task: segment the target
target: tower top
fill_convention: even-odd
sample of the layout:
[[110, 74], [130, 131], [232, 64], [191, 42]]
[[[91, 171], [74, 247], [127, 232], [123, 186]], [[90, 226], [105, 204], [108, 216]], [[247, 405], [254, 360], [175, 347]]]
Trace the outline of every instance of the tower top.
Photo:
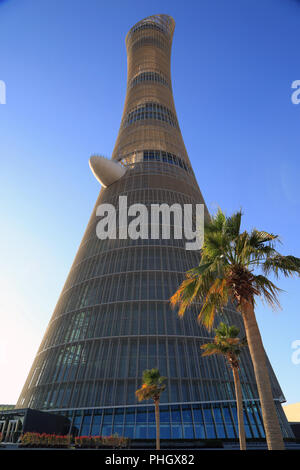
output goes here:
[[127, 34], [125, 41], [127, 46], [129, 40], [134, 33], [141, 30], [146, 29], [155, 29], [162, 32], [172, 38], [174, 31], [175, 27], [175, 23], [174, 19], [170, 16], [165, 14], [157, 14], [159, 15], [154, 15], [147, 17], [143, 19], [137, 23], [131, 28]]
[[172, 92], [170, 60], [173, 35], [175, 27], [175, 21], [171, 16], [163, 14], [146, 17], [135, 24], [128, 32], [125, 39], [127, 52], [127, 89], [124, 108], [119, 132], [111, 159], [120, 161], [129, 165], [143, 160], [143, 152], [149, 150], [159, 152], [167, 152], [176, 157], [178, 161], [190, 166], [189, 160], [182, 137], [179, 126]]

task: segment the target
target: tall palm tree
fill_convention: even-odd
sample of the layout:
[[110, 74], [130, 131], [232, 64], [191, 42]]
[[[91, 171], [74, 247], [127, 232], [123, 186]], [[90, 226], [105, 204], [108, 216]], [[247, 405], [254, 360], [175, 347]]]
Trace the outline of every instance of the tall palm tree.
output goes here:
[[229, 326], [222, 322], [221, 322], [215, 330], [215, 337], [213, 342], [207, 343], [201, 346], [204, 351], [203, 356], [210, 356], [216, 354], [224, 355], [233, 373], [235, 389], [237, 408], [240, 449], [242, 450], [246, 450], [246, 442], [244, 424], [242, 392], [239, 374], [239, 356], [243, 347], [247, 344], [246, 339], [238, 339], [239, 329], [235, 325]]
[[161, 393], [165, 390], [166, 386], [163, 382], [167, 379], [159, 374], [159, 370], [154, 368], [155, 369], [145, 370], [143, 373], [142, 381], [143, 381], [142, 387], [135, 392], [136, 395], [139, 401], [153, 399], [155, 407], [156, 433], [156, 449], [159, 450], [160, 448], [160, 426], [159, 407], [160, 397]]
[[[185, 279], [171, 298], [172, 306], [179, 305], [178, 315], [182, 316], [190, 305], [197, 301], [202, 303], [198, 318], [208, 329], [212, 328], [216, 313], [222, 311], [231, 301], [241, 313], [244, 323], [247, 341], [253, 364], [261, 406], [267, 441], [269, 449], [284, 449], [284, 444], [273, 398], [267, 366], [265, 352], [255, 314], [255, 300], [258, 296], [272, 307], [280, 306], [278, 299], [278, 294], [281, 290], [267, 277], [271, 272], [276, 278], [281, 274], [287, 277], [300, 272], [300, 259], [293, 256], [284, 256], [275, 249], [275, 243], [279, 240], [277, 235], [254, 229], [250, 232], [240, 230], [242, 213], [238, 212], [227, 218], [220, 209], [205, 226], [201, 260], [199, 266], [187, 272]], [[261, 274], [257, 273], [260, 269]]]

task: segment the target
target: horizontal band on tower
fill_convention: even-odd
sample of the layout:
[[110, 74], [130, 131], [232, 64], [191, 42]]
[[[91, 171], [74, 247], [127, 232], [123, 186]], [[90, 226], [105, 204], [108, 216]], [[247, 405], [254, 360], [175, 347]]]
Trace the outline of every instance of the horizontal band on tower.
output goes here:
[[124, 128], [138, 121], [148, 119], [152, 119], [157, 120], [168, 123], [173, 127], [179, 129], [179, 127], [176, 116], [167, 108], [160, 104], [152, 102], [148, 102], [137, 106], [132, 110], [127, 113], [123, 119], [121, 127]]
[[158, 38], [157, 38], [150, 36], [146, 36], [148, 37], [143, 37], [134, 42], [131, 46], [131, 51], [133, 51], [141, 47], [148, 46], [152, 46], [157, 47], [168, 52], [170, 49], [170, 45], [166, 42]]
[[171, 88], [169, 83], [167, 79], [160, 73], [153, 71], [145, 71], [140, 73], [131, 79], [128, 85], [129, 90], [130, 89], [137, 85], [142, 83], [147, 84], [144, 82], [148, 82], [160, 84], [165, 86], [169, 88]]
[[155, 150], [151, 149], [152, 150], [147, 150], [132, 152], [132, 153], [121, 158], [119, 162], [125, 166], [131, 165], [136, 163], [148, 161], [168, 163], [169, 164], [178, 166], [188, 172], [192, 172], [191, 168], [185, 162], [182, 158], [176, 155], [169, 152], [159, 150]]

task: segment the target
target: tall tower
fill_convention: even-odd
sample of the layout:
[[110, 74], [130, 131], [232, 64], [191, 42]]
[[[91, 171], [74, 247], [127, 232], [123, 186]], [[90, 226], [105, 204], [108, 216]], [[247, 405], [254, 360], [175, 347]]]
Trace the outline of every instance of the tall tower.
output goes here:
[[[199, 251], [186, 250], [185, 241], [176, 238], [164, 239], [121, 238], [101, 240], [97, 237], [96, 228], [99, 218], [95, 212], [100, 204], [108, 203], [117, 208], [119, 196], [127, 196], [128, 205], [140, 202], [148, 207], [152, 204], [204, 204], [180, 131], [173, 98], [170, 69], [170, 59], [174, 20], [166, 15], [156, 15], [144, 19], [131, 28], [126, 37], [128, 64], [127, 93], [119, 132], [110, 162], [101, 157], [91, 157], [91, 167], [103, 184], [82, 241], [34, 362], [17, 404], [18, 409], [29, 407], [66, 414], [79, 435], [106, 435], [114, 433], [140, 439], [155, 437], [153, 405], [136, 403], [135, 391], [141, 384], [143, 369], [157, 367], [167, 379], [167, 388], [161, 398], [161, 438], [233, 438], [237, 436], [237, 421], [233, 380], [231, 374], [222, 358], [202, 358], [200, 346], [210, 338], [208, 332], [196, 322], [197, 310], [192, 309], [181, 321], [170, 308], [169, 299], [182, 280], [186, 271], [199, 263]], [[242, 354], [241, 376], [245, 403], [245, 420], [247, 437], [264, 437], [256, 385], [249, 352]], [[285, 435], [289, 433], [280, 405], [282, 393], [272, 370], [271, 377], [274, 394]], [[233, 309], [227, 308], [225, 313], [229, 322], [243, 328], [240, 315]]]

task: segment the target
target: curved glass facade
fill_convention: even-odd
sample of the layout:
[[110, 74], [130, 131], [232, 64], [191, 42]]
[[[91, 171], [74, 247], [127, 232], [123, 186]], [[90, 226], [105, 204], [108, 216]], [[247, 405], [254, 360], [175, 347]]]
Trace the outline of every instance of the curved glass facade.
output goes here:
[[[128, 86], [121, 126], [112, 157], [126, 166], [126, 173], [121, 179], [101, 190], [77, 254], [17, 404], [18, 409], [28, 407], [68, 414], [78, 434], [109, 434], [113, 432], [136, 438], [153, 438], [155, 430], [153, 407], [136, 402], [135, 391], [141, 384], [143, 369], [157, 367], [167, 379], [167, 388], [161, 398], [161, 438], [236, 438], [237, 428], [233, 377], [222, 357], [202, 358], [200, 346], [211, 338], [205, 327], [198, 325], [196, 319], [199, 306], [195, 305], [181, 320], [170, 308], [169, 299], [183, 279], [186, 271], [199, 263], [200, 252], [185, 250], [185, 239], [178, 239], [171, 233], [170, 239], [99, 239], [96, 234], [96, 227], [99, 221], [95, 211], [101, 203], [110, 203], [118, 210], [118, 196], [127, 196], [127, 206], [135, 203], [144, 204], [148, 209], [152, 204], [185, 205], [205, 204], [192, 169], [177, 122], [176, 112], [171, 89], [161, 86], [159, 80], [149, 81], [146, 87]], [[170, 55], [174, 23], [171, 18], [163, 15], [146, 19], [136, 25], [127, 36], [128, 66], [128, 83], [132, 83], [141, 67], [160, 71], [170, 83]], [[249, 350], [244, 350], [241, 357], [241, 378], [245, 408], [246, 432], [248, 437], [264, 437], [258, 402], [258, 395]], [[150, 34], [156, 36], [168, 46], [166, 51], [147, 41], [135, 51], [130, 45]], [[270, 366], [274, 397], [281, 417], [282, 392]], [[225, 319], [243, 329], [241, 315], [229, 306], [224, 313]], [[285, 435], [290, 432], [286, 421], [282, 418]], [[162, 125], [159, 121], [164, 112], [166, 117]], [[171, 229], [175, 222], [171, 217]]]
[[[160, 433], [162, 439], [238, 439], [237, 411], [235, 402], [230, 401], [221, 403], [173, 404], [160, 406]], [[59, 412], [70, 419], [70, 432], [76, 435], [91, 435], [91, 436], [116, 434], [129, 437], [133, 439], [156, 439], [154, 406], [148, 406], [93, 409]], [[244, 413], [245, 433], [247, 439], [264, 439], [265, 436], [260, 407], [257, 401], [252, 401], [244, 403]], [[294, 436], [286, 424], [286, 418], [280, 404], [276, 403], [278, 414], [285, 438], [290, 438]]]

